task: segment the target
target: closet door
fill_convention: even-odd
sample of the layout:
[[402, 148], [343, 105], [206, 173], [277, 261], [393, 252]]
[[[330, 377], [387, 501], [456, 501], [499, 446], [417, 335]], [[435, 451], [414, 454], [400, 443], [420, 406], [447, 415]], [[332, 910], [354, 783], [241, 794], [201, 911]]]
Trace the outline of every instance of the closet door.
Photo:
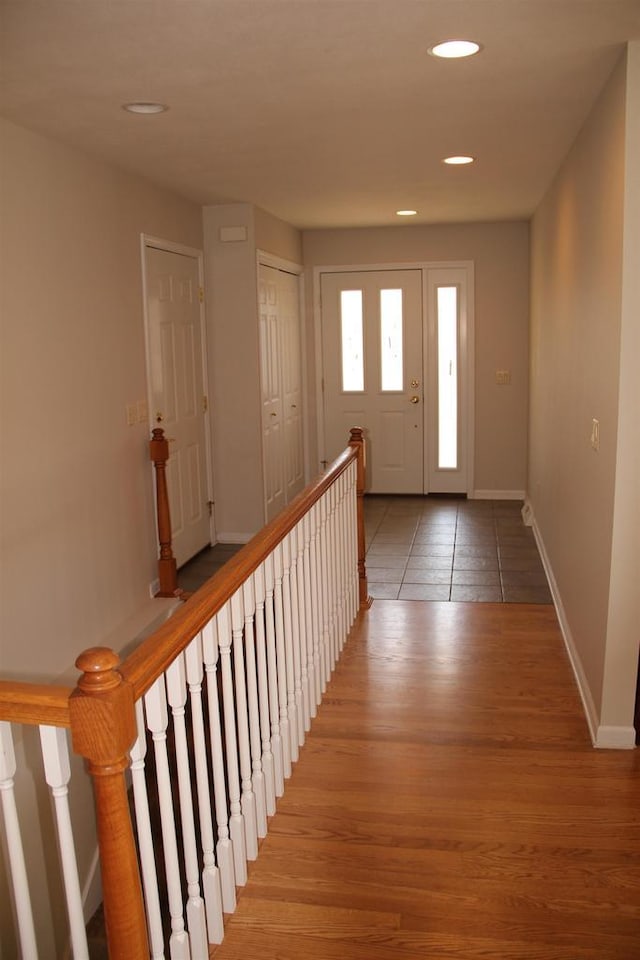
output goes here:
[[298, 278], [294, 275], [260, 263], [258, 270], [260, 350], [264, 489], [266, 521], [272, 519], [304, 487], [304, 462], [303, 451], [299, 289]]

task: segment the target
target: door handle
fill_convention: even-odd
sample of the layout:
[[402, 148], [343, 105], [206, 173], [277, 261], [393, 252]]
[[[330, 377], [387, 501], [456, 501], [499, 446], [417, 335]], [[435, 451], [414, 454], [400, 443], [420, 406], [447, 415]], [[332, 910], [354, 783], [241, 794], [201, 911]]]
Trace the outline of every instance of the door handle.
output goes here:
[[414, 405], [419, 403], [419, 397], [416, 395], [414, 395], [410, 397], [409, 402]]

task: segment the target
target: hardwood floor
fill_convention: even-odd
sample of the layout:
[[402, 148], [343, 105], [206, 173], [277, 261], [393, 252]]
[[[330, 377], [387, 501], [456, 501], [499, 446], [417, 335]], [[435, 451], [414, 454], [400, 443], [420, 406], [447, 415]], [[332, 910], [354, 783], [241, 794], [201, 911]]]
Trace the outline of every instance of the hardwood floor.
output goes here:
[[593, 750], [552, 606], [376, 600], [349, 640], [276, 813], [233, 916], [227, 919], [225, 942], [210, 954], [217, 960], [597, 960], [639, 960], [640, 949], [640, 753]]

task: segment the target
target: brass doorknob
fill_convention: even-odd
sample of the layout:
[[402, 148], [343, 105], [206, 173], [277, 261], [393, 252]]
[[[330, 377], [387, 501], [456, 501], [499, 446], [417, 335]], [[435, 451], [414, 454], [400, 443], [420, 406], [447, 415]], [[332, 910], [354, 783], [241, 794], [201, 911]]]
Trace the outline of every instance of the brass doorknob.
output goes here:
[[413, 404], [418, 404], [419, 402], [419, 398], [417, 395], [413, 395], [410, 399], [409, 402]]

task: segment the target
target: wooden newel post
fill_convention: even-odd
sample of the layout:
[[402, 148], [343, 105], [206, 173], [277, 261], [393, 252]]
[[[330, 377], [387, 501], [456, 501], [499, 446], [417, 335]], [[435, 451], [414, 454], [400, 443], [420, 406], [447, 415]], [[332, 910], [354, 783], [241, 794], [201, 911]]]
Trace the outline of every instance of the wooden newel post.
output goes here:
[[119, 663], [119, 657], [108, 648], [96, 647], [82, 652], [75, 664], [83, 673], [70, 699], [71, 730], [74, 751], [85, 758], [94, 786], [107, 938], [110, 960], [149, 960], [149, 948], [139, 869], [127, 795], [125, 771], [129, 765], [128, 752], [137, 735], [133, 691], [116, 669]]
[[364, 510], [364, 499], [366, 468], [366, 450], [363, 429], [355, 426], [350, 432], [349, 445], [357, 448], [357, 478], [356, 482], [357, 494], [357, 529], [358, 553], [359, 602], [360, 608], [367, 608], [371, 606], [372, 600], [368, 594], [368, 587], [365, 563], [366, 544], [365, 537]]
[[176, 562], [172, 550], [171, 524], [168, 492], [166, 474], [166, 464], [169, 458], [169, 445], [162, 428], [154, 428], [152, 432], [152, 438], [150, 442], [150, 455], [156, 471], [156, 496], [159, 544], [160, 551], [158, 562], [160, 589], [157, 595], [161, 597], [174, 597], [178, 588]]

